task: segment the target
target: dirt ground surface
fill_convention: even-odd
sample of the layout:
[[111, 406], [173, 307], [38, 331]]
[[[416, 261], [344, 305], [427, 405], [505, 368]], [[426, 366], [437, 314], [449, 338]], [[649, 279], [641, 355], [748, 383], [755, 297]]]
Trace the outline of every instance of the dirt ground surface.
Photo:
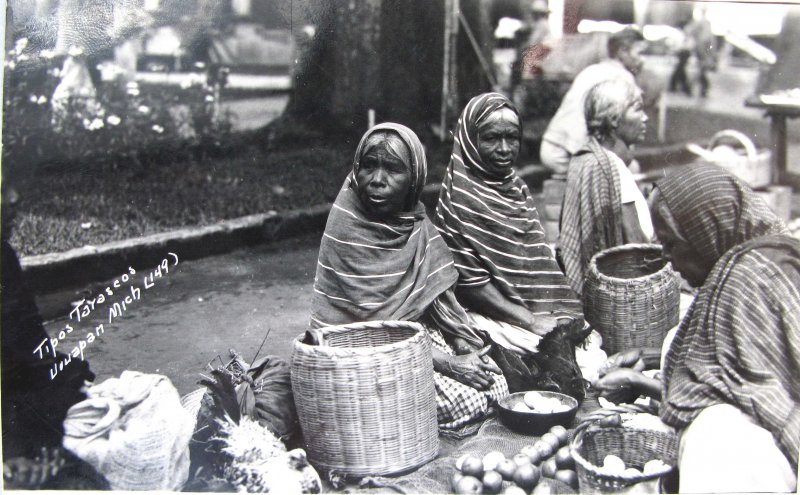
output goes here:
[[[68, 353], [102, 322], [104, 333], [85, 345], [84, 355], [97, 376], [96, 383], [130, 370], [167, 375], [182, 395], [198, 388], [197, 383], [209, 362], [229, 361], [229, 349], [236, 349], [249, 363], [269, 330], [269, 335], [259, 355], [290, 357], [292, 339], [307, 328], [320, 234], [315, 233], [280, 243], [241, 250], [225, 255], [184, 262], [179, 260], [177, 265], [172, 265], [174, 259], [166, 253], [171, 265], [161, 278], [154, 277], [151, 288], [145, 290], [143, 280], [155, 267], [133, 267], [137, 273], [103, 304], [96, 304], [95, 309], [78, 323], [68, 318], [65, 302], [82, 299], [83, 295], [68, 291], [38, 301], [43, 313], [53, 313], [55, 305], [62, 316], [47, 322], [46, 328], [51, 338], [57, 338], [68, 322], [74, 328], [56, 348]], [[141, 290], [140, 299], [132, 301], [122, 315], [110, 319], [109, 308], [130, 293], [130, 285]], [[94, 299], [107, 285], [114, 291], [112, 280], [90, 295]], [[119, 268], [120, 278], [129, 267]]]

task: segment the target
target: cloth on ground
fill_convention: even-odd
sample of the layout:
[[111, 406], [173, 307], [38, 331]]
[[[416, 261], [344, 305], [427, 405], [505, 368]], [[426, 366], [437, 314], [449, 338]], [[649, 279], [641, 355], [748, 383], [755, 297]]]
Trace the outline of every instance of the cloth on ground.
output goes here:
[[563, 315], [583, 320], [581, 304], [558, 266], [553, 252], [546, 239], [533, 198], [526, 184], [512, 168], [503, 176], [494, 175], [481, 158], [477, 149], [478, 127], [491, 113], [502, 108], [516, 109], [507, 98], [497, 93], [487, 93], [475, 97], [468, 103], [458, 120], [452, 152], [440, 193], [435, 220], [436, 226], [452, 252], [459, 275], [458, 283], [459, 287], [477, 287], [491, 283], [509, 300], [525, 306], [534, 314]]
[[71, 407], [64, 422], [65, 435], [63, 445], [93, 467], [107, 478], [113, 490], [180, 490], [187, 479], [189, 467], [189, 443], [196, 420], [182, 406], [177, 391], [167, 377], [124, 370], [119, 378], [112, 378], [89, 388], [87, 399]]
[[800, 364], [800, 241], [785, 234], [785, 226], [751, 190], [719, 167], [709, 165], [693, 167], [681, 174], [665, 178], [656, 184], [682, 235], [699, 255], [714, 265], [681, 324], [665, 359], [662, 420], [678, 429], [685, 428], [706, 408], [718, 404], [731, 404], [749, 416], [760, 426], [771, 432], [793, 469], [797, 467], [800, 444], [800, 384], [796, 379]]

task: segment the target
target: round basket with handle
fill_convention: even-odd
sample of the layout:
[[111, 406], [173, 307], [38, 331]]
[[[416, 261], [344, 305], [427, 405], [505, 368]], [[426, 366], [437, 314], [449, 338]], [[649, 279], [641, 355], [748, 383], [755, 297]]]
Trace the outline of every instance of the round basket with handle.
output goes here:
[[[674, 429], [660, 422], [657, 416], [650, 415], [646, 409], [633, 405], [623, 405], [613, 408], [600, 410], [584, 419], [573, 432], [570, 443], [570, 452], [575, 462], [581, 494], [620, 493], [657, 493], [662, 490], [660, 484], [663, 478], [671, 473], [677, 464], [678, 437]], [[603, 467], [606, 455], [614, 455], [621, 459], [626, 467], [637, 469], [618, 472]], [[658, 459], [664, 463], [644, 474], [643, 469], [648, 462]]]
[[[439, 446], [431, 342], [423, 327], [417, 323], [400, 321], [372, 321], [329, 327], [308, 332], [295, 339], [291, 365], [291, 378], [296, 407], [309, 459], [316, 467], [341, 474], [357, 476], [397, 474], [428, 462], [437, 455]], [[307, 344], [309, 337], [316, 342]]]
[[594, 326], [603, 337], [603, 346], [607, 352], [614, 353], [635, 347], [660, 347], [667, 332], [679, 323], [679, 282], [670, 264], [663, 259], [661, 246], [653, 244], [626, 244], [601, 251], [592, 258], [589, 264], [583, 294], [585, 319]]
[[[688, 148], [703, 158], [726, 169], [753, 188], [764, 188], [773, 182], [771, 162], [771, 151], [767, 149], [758, 150], [750, 138], [741, 132], [736, 130], [729, 129], [717, 132], [708, 143], [707, 151], [696, 146]], [[739, 148], [727, 147], [727, 143], [731, 143]]]

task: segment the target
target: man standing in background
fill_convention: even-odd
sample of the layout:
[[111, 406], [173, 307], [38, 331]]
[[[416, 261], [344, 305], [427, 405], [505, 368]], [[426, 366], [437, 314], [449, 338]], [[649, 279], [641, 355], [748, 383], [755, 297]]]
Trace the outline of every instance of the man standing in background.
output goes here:
[[598, 83], [608, 80], [622, 78], [636, 85], [635, 76], [642, 68], [643, 60], [640, 54], [643, 48], [643, 36], [639, 28], [627, 27], [609, 37], [607, 44], [609, 58], [585, 68], [576, 76], [570, 88], [565, 95], [558, 110], [550, 122], [543, 136], [540, 151], [541, 162], [553, 171], [554, 177], [565, 178], [571, 156], [583, 146], [588, 137], [584, 115], [584, 103], [587, 92]]

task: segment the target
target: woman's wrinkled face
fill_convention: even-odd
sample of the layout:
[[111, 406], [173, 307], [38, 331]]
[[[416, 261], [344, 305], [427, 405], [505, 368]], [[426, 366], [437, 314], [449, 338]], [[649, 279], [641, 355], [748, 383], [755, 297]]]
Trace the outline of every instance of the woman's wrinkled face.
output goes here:
[[703, 258], [679, 232], [674, 220], [665, 204], [656, 198], [652, 210], [652, 218], [656, 235], [662, 244], [664, 258], [671, 263], [674, 269], [693, 287], [699, 287], [703, 285], [710, 271], [710, 267]]
[[478, 127], [477, 146], [479, 155], [485, 166], [492, 172], [501, 175], [509, 172], [515, 163], [519, 153], [521, 139], [518, 115], [508, 107], [504, 107], [490, 114]]
[[412, 177], [410, 162], [410, 156], [404, 143], [399, 138], [395, 138], [402, 146], [394, 146], [395, 150], [390, 149], [386, 140], [369, 148], [360, 161], [358, 170], [356, 174], [358, 195], [365, 208], [379, 218], [389, 217], [404, 210], [408, 196]]
[[635, 143], [640, 142], [644, 139], [646, 131], [646, 125], [648, 118], [644, 110], [643, 101], [641, 95], [637, 95], [627, 106], [625, 110], [621, 116], [616, 129], [618, 137], [625, 143], [629, 145]]

